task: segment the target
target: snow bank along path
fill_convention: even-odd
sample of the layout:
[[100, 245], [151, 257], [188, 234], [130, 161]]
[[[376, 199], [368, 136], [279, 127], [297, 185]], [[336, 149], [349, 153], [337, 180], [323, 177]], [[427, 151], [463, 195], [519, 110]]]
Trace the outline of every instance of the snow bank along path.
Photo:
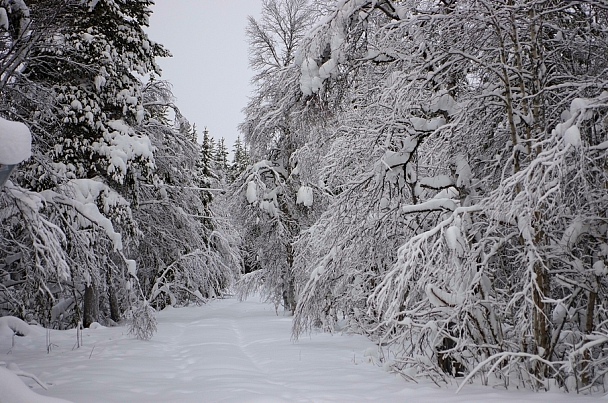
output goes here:
[[[507, 391], [471, 385], [455, 396], [456, 386], [440, 389], [430, 382], [410, 383], [370, 362], [374, 345], [362, 336], [314, 334], [295, 343], [290, 340], [291, 318], [275, 314], [274, 306], [252, 300], [240, 303], [232, 298], [212, 302], [204, 306], [165, 310], [158, 314], [158, 332], [150, 342], [134, 340], [123, 327], [85, 329], [83, 338], [84, 346], [75, 350], [76, 330], [51, 332], [52, 352], [46, 353], [46, 331], [33, 332], [26, 337], [17, 338], [11, 350], [11, 337], [0, 333], [0, 361], [35, 375], [50, 386], [47, 391], [26, 379], [38, 394], [80, 402], [370, 402], [548, 402], [592, 402], [600, 399], [559, 393], [537, 394], [519, 391]], [[8, 393], [0, 391], [0, 402], [7, 401]]]

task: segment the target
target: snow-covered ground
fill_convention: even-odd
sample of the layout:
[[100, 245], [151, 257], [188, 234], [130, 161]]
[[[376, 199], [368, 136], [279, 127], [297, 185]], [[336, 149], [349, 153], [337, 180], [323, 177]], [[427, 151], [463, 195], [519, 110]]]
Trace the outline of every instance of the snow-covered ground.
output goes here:
[[[515, 390], [507, 391], [478, 386], [467, 386], [456, 396], [457, 385], [440, 389], [430, 382], [410, 383], [372, 363], [374, 345], [361, 336], [314, 334], [294, 343], [290, 338], [291, 318], [275, 314], [274, 306], [252, 300], [241, 303], [233, 299], [223, 299], [198, 307], [168, 309], [158, 314], [158, 333], [148, 342], [139, 341], [128, 335], [125, 327], [86, 329], [83, 335], [84, 347], [76, 348], [76, 330], [50, 332], [51, 352], [47, 354], [47, 332], [40, 329], [24, 337], [16, 337], [14, 348], [9, 335], [0, 332], [0, 361], [15, 370], [33, 374], [49, 386], [46, 391], [30, 378], [23, 378], [38, 394], [79, 402], [352, 402], [364, 401], [385, 402], [542, 402], [561, 403], [607, 401], [599, 397], [592, 398], [555, 392], [537, 394]], [[0, 364], [0, 402], [51, 402], [46, 399], [17, 389], [18, 383]]]

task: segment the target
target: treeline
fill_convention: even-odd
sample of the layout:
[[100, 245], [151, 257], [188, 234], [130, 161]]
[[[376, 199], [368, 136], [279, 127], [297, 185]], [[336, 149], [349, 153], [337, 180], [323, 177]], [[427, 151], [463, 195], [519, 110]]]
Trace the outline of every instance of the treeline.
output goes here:
[[384, 349], [386, 364], [410, 380], [428, 376], [439, 384], [464, 376], [480, 378], [485, 384], [585, 392], [604, 391], [608, 369], [608, 74], [608, 5], [600, 1], [386, 0], [346, 0], [340, 1], [264, 0], [261, 19], [249, 21], [250, 63], [257, 72], [255, 91], [241, 127], [251, 151], [253, 164], [235, 183], [234, 215], [240, 216], [247, 273], [239, 285], [243, 294], [258, 290], [295, 313], [294, 336], [315, 328], [333, 331], [345, 329], [366, 335]]
[[0, 115], [7, 120], [24, 122], [33, 134], [33, 156], [14, 173], [0, 193], [0, 315], [12, 315], [53, 328], [86, 326], [95, 321], [108, 324], [131, 318], [131, 330], [140, 338], [150, 338], [155, 328], [153, 309], [170, 304], [200, 303], [227, 290], [242, 266], [237, 241], [225, 213], [215, 208], [213, 202], [224, 197], [220, 191], [228, 164], [218, 159], [206, 130], [203, 144], [197, 143], [197, 133], [175, 105], [170, 84], [157, 79], [160, 72], [154, 59], [170, 55], [162, 46], [152, 41], [143, 30], [148, 23], [152, 1], [102, 0], [86, 1], [76, 0], [0, 1]]

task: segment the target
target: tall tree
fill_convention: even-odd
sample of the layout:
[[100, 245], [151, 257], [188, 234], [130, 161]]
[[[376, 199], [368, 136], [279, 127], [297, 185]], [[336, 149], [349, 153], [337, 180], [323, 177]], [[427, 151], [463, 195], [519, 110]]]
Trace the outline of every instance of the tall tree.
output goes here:
[[255, 94], [245, 110], [246, 118], [240, 128], [250, 149], [252, 164], [234, 185], [239, 197], [234, 200], [234, 213], [239, 219], [244, 232], [244, 248], [249, 252], [245, 262], [250, 269], [261, 268], [247, 275], [242, 281], [242, 290], [246, 293], [253, 288], [261, 288], [267, 296], [290, 311], [295, 310], [296, 302], [293, 243], [300, 231], [301, 220], [312, 206], [312, 198], [308, 198], [305, 206], [297, 204], [297, 195], [300, 184], [294, 152], [306, 142], [304, 120], [301, 115], [305, 104], [297, 92], [297, 70], [294, 65], [295, 50], [314, 17], [308, 0], [265, 0], [262, 5], [262, 12], [260, 21], [250, 17], [247, 30], [250, 48], [250, 65], [257, 73], [253, 80], [256, 86]]
[[225, 143], [225, 140], [222, 136], [217, 142], [215, 149], [215, 154], [214, 158], [215, 162], [215, 166], [221, 178], [224, 179], [228, 171], [229, 166], [228, 157], [229, 154], [228, 149]]

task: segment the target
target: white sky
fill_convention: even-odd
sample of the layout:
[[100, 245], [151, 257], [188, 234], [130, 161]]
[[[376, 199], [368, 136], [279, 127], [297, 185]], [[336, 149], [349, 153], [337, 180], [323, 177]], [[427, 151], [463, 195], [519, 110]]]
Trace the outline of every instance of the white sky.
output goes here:
[[246, 105], [251, 90], [250, 81], [253, 74], [248, 65], [248, 48], [245, 30], [247, 23], [247, 16], [251, 15], [258, 19], [261, 7], [261, 0], [155, 0], [149, 27], [147, 31], [151, 40], [164, 45], [174, 57], [159, 59], [158, 63], [163, 71], [162, 78], [172, 83], [177, 106], [189, 122], [196, 125], [201, 135], [205, 126], [216, 140], [224, 136], [230, 153], [238, 134], [237, 126], [245, 119], [241, 111]]

